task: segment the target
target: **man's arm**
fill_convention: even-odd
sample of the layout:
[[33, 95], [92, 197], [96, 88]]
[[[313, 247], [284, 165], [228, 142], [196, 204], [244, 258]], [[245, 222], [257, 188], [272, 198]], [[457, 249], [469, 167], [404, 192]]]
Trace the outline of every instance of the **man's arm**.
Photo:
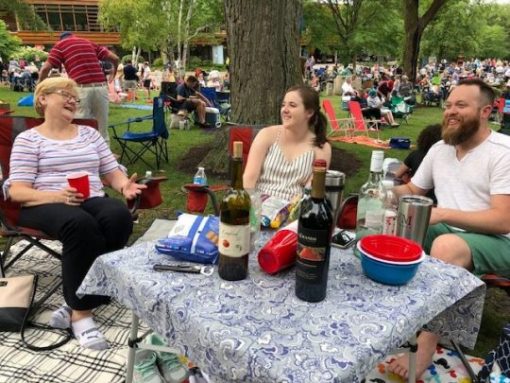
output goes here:
[[491, 206], [489, 209], [475, 212], [470, 212], [444, 208], [433, 208], [431, 216], [430, 224], [443, 223], [472, 232], [497, 235], [510, 233], [510, 195], [492, 195], [490, 200]]
[[106, 57], [105, 56], [105, 60], [110, 62], [112, 64], [113, 68], [111, 72], [109, 74], [107, 78], [108, 82], [112, 82], [115, 78], [119, 61], [119, 60], [118, 56], [113, 53], [109, 51]]
[[422, 196], [426, 194], [428, 190], [420, 188], [411, 182], [409, 182], [409, 183], [397, 186], [392, 189], [395, 194], [399, 197], [406, 195], [412, 194], [413, 195], [422, 195]]
[[41, 68], [39, 72], [39, 82], [40, 82], [47, 78], [49, 73], [50, 72], [52, 68], [51, 64], [47, 61], [46, 61]]

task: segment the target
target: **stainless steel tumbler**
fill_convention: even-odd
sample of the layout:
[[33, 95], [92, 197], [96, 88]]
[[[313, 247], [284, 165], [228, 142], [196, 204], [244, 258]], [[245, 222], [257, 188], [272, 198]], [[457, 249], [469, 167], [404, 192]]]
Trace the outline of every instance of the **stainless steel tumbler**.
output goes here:
[[326, 199], [330, 202], [333, 214], [334, 222], [336, 226], [337, 217], [342, 200], [342, 196], [343, 190], [345, 183], [345, 174], [339, 171], [331, 170], [327, 170], [326, 175], [325, 185]]
[[397, 219], [397, 236], [398, 236], [410, 239], [422, 245], [428, 228], [433, 201], [428, 197], [412, 195], [405, 195], [400, 197]]

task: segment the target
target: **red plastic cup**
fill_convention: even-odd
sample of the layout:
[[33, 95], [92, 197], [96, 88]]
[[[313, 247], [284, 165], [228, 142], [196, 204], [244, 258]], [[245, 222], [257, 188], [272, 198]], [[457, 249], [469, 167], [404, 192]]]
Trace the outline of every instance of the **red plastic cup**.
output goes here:
[[275, 234], [258, 253], [258, 261], [261, 269], [270, 274], [274, 274], [291, 266], [296, 262], [297, 254], [297, 244], [298, 240], [297, 229], [297, 224], [296, 227], [286, 227], [279, 230]]
[[70, 186], [77, 189], [77, 192], [82, 194], [84, 199], [88, 198], [90, 194], [89, 176], [87, 172], [76, 172], [70, 174], [66, 177]]

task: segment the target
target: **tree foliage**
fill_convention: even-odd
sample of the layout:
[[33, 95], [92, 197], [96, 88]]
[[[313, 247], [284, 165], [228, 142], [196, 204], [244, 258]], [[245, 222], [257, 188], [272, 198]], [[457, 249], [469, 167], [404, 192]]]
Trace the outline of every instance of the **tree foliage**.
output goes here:
[[19, 47], [21, 43], [20, 39], [16, 37], [11, 35], [7, 29], [6, 25], [4, 21], [0, 20], [0, 57], [6, 62]]
[[43, 50], [28, 46], [21, 46], [16, 49], [11, 55], [12, 58], [18, 59], [23, 59], [29, 62], [36, 61], [44, 62], [48, 56], [48, 52], [43, 51]]
[[105, 27], [114, 27], [118, 29], [121, 35], [122, 44], [124, 48], [138, 47], [145, 50], [161, 50], [165, 57], [178, 59], [185, 66], [189, 42], [200, 33], [208, 31], [216, 31], [223, 21], [223, 14], [220, 0], [102, 0], [100, 4], [100, 20]]
[[36, 13], [31, 5], [26, 2], [22, 0], [0, 0], [0, 9], [16, 14], [18, 21], [20, 25], [21, 29], [30, 30], [46, 30], [49, 28]]

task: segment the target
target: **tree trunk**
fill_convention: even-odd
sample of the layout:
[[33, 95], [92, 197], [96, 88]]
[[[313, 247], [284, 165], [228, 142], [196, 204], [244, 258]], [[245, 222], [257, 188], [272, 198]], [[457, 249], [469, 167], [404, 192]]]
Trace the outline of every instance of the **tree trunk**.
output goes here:
[[[298, 0], [225, 0], [225, 8], [228, 50], [230, 58], [230, 93], [232, 109], [231, 119], [241, 125], [268, 125], [280, 123], [280, 107], [285, 91], [291, 86], [302, 83], [299, 53], [300, 48], [299, 23], [302, 11], [302, 3]], [[200, 164], [216, 172], [226, 172], [228, 168], [228, 134], [224, 131], [220, 131], [215, 138], [214, 147]]]
[[302, 83], [299, 56], [299, 22], [301, 14], [301, 2], [297, 0], [225, 0], [225, 9], [228, 39], [227, 41], [230, 60], [232, 120], [244, 124], [274, 124], [279, 122], [280, 105], [286, 89], [293, 85]]
[[404, 11], [404, 21], [405, 39], [402, 62], [404, 71], [408, 76], [411, 81], [416, 81], [417, 69], [421, 39], [423, 32], [426, 27], [439, 11], [444, 4], [451, 0], [433, 0], [429, 7], [421, 17], [419, 15], [419, 0], [402, 0], [402, 3]]

